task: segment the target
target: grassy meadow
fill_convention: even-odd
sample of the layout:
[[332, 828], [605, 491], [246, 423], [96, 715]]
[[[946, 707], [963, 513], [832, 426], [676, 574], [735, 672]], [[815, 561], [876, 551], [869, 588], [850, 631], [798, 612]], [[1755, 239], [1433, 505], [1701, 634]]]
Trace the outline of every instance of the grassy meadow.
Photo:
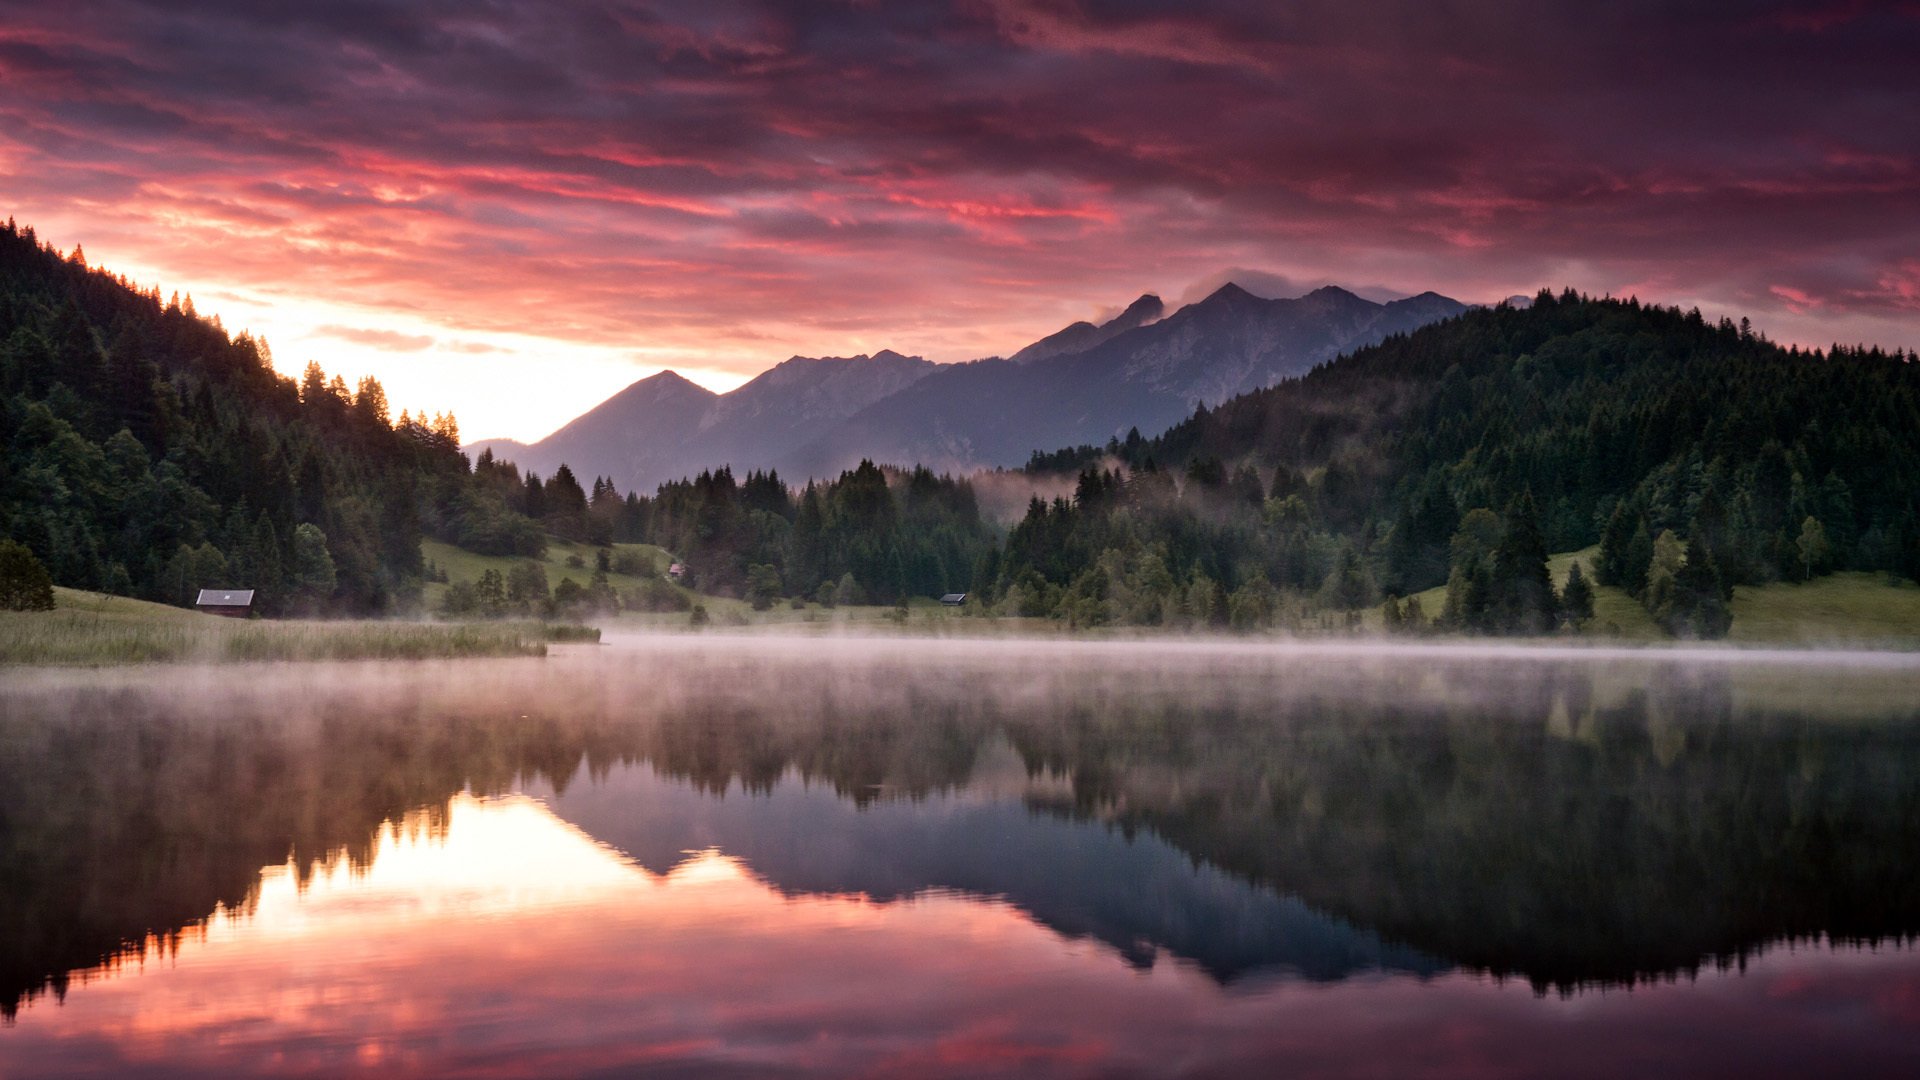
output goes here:
[[[98, 666], [143, 663], [544, 656], [549, 642], [597, 642], [600, 628], [524, 621], [446, 623], [390, 620], [234, 620], [125, 597], [58, 588], [52, 612], [0, 612], [0, 665]], [[1808, 583], [1736, 588], [1730, 642], [1737, 645], [1860, 646], [1920, 648], [1920, 586], [1867, 573], [1839, 573]], [[786, 601], [756, 613], [746, 601], [684, 591], [691, 602], [705, 607], [709, 629], [832, 634], [849, 631], [923, 635], [1058, 636], [1070, 633], [1063, 623], [1049, 619], [983, 618], [916, 597], [905, 609], [871, 605], [831, 607]], [[1595, 586], [1596, 617], [1584, 638], [1650, 644], [1667, 640], [1641, 605], [1617, 588]], [[505, 573], [515, 559], [483, 556], [429, 540], [424, 554], [454, 581], [473, 581], [489, 568]], [[597, 627], [615, 631], [695, 630], [688, 612], [623, 612], [594, 618]], [[592, 575], [593, 549], [556, 540], [544, 562], [552, 585], [569, 576], [584, 584]], [[1596, 548], [1552, 556], [1549, 566], [1558, 587], [1575, 561], [1591, 569]], [[1416, 594], [1428, 618], [1438, 614], [1444, 605], [1444, 588]], [[619, 545], [618, 550], [636, 550], [664, 569], [668, 553], [648, 545]], [[1156, 633], [1149, 629], [1114, 628], [1091, 631], [1094, 636], [1134, 637]], [[1379, 609], [1364, 612], [1364, 631], [1381, 630]], [[611, 574], [616, 590], [639, 585], [639, 577]], [[432, 606], [447, 586], [433, 585], [426, 599]], [[568, 556], [579, 557], [584, 567], [568, 566]]]
[[[894, 606], [854, 605], [828, 608], [809, 601], [797, 609], [784, 599], [766, 611], [755, 612], [746, 600], [701, 593], [673, 584], [691, 603], [705, 607], [711, 626], [729, 628], [756, 626], [801, 628], [811, 626], [826, 628], [858, 624], [873, 626], [901, 625]], [[447, 576], [448, 582], [427, 585], [424, 600], [429, 612], [436, 609], [450, 584], [476, 581], [489, 568], [504, 576], [517, 564], [528, 560], [523, 557], [479, 555], [430, 538], [422, 543], [422, 556]], [[594, 574], [596, 548], [549, 536], [549, 550], [539, 562], [546, 571], [550, 589], [569, 577], [584, 587]], [[625, 612], [595, 619], [604, 625], [638, 629], [690, 629], [689, 612]], [[908, 625], [979, 625], [979, 620], [967, 620], [930, 598], [916, 598], [909, 602]], [[653, 545], [621, 543], [609, 548], [610, 558], [629, 552], [641, 555], [663, 572], [673, 559], [666, 550]], [[609, 572], [608, 583], [622, 596], [644, 580], [637, 576]], [[1050, 625], [1046, 620], [1015, 620], [1044, 627]], [[569, 559], [579, 559], [580, 567], [570, 565]]]
[[1920, 649], [1920, 585], [1910, 581], [1890, 582], [1884, 574], [1845, 571], [1800, 584], [1778, 583], [1760, 587], [1736, 587], [1732, 604], [1733, 620], [1728, 640], [1738, 643], [1796, 644], [1809, 646], [1880, 644]]
[[545, 655], [548, 640], [598, 634], [586, 628], [551, 627], [532, 622], [439, 624], [419, 622], [357, 620], [325, 621], [230, 619], [133, 599], [57, 587], [55, 610], [48, 612], [0, 612], [0, 665], [99, 666], [144, 663], [310, 660], [425, 659]]
[[[1595, 617], [1586, 632], [1590, 636], [1637, 642], [1663, 641], [1669, 639], [1641, 604], [1623, 590], [1593, 582], [1593, 570], [1598, 554], [1598, 545], [1583, 549], [1551, 556], [1547, 564], [1556, 589], [1564, 587], [1573, 564], [1578, 561], [1594, 590]], [[1427, 619], [1439, 616], [1445, 605], [1446, 588], [1441, 586], [1415, 594]], [[1376, 631], [1383, 628], [1381, 613], [1375, 609], [1365, 613], [1365, 628]]]
[[[424, 596], [428, 610], [436, 610], [450, 583], [477, 581], [486, 570], [495, 570], [504, 577], [516, 564], [530, 560], [523, 557], [481, 555], [429, 538], [422, 543], [422, 557], [447, 576], [447, 583], [428, 583]], [[538, 561], [546, 571], [550, 589], [569, 577], [585, 587], [593, 577], [597, 548], [549, 536], [547, 553]], [[609, 556], [630, 552], [650, 561], [662, 573], [672, 560], [663, 548], [651, 544], [612, 544]], [[608, 583], [620, 593], [641, 584], [642, 577], [609, 572]], [[580, 566], [571, 565], [569, 559], [578, 559]]]
[[[1802, 584], [1788, 583], [1736, 587], [1732, 603], [1733, 621], [1727, 641], [1743, 645], [1862, 646], [1920, 648], [1920, 585], [1907, 581], [1890, 581], [1882, 574], [1843, 571]], [[1641, 604], [1621, 589], [1594, 583], [1595, 617], [1584, 636], [1630, 642], [1657, 642], [1670, 640]], [[1551, 556], [1548, 563], [1556, 588], [1564, 587], [1571, 566], [1578, 560], [1591, 583], [1598, 546]], [[1444, 608], [1444, 586], [1415, 594], [1430, 619]], [[1381, 630], [1381, 616], [1377, 609], [1365, 613], [1367, 630]]]

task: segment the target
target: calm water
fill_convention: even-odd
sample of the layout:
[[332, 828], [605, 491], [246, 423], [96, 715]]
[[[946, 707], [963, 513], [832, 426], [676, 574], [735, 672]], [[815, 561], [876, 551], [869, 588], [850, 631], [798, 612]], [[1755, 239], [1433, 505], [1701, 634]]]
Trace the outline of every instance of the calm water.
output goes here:
[[1920, 659], [1877, 657], [1660, 657], [1234, 647], [669, 638], [563, 650], [545, 661], [5, 675], [0, 713], [0, 1077], [107, 1075], [1363, 1075], [1920, 1074]]

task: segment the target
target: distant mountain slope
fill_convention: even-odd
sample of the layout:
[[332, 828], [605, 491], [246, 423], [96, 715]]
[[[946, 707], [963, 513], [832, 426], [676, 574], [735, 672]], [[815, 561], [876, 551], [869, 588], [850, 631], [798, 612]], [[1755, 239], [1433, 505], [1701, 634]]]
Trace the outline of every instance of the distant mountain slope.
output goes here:
[[1157, 295], [1147, 294], [1137, 299], [1117, 317], [1098, 326], [1085, 321], [1077, 322], [1018, 351], [1010, 359], [1017, 363], [1030, 363], [1056, 356], [1082, 352], [1125, 332], [1158, 320], [1164, 315], [1164, 305]]
[[1015, 353], [1013, 357], [942, 366], [888, 351], [850, 358], [792, 358], [729, 394], [712, 395], [668, 373], [640, 381], [546, 439], [528, 446], [501, 440], [472, 445], [546, 474], [564, 461], [582, 476], [610, 475], [621, 488], [641, 488], [728, 463], [737, 470], [775, 467], [791, 479], [835, 474], [864, 458], [953, 469], [1020, 464], [1036, 449], [1104, 440], [1134, 427], [1156, 433], [1190, 415], [1196, 402], [1213, 403], [1303, 372], [1337, 355], [1460, 313], [1467, 306], [1432, 293], [1380, 305], [1331, 286], [1296, 299], [1262, 300], [1231, 284], [1166, 318], [1160, 298], [1146, 294], [1105, 324], [1075, 323]]
[[937, 364], [884, 349], [871, 356], [812, 358], [795, 356], [721, 397], [706, 414], [688, 448], [688, 461], [706, 463], [715, 460], [771, 461], [817, 434], [821, 425], [839, 421], [937, 371]]
[[[1664, 530], [1701, 543], [1721, 586], [1818, 577], [1825, 567], [1920, 576], [1920, 365], [1899, 350], [1783, 348], [1724, 319], [1715, 324], [1692, 312], [1542, 291], [1527, 306], [1484, 309], [1354, 353], [1298, 379], [1231, 399], [1149, 438], [1119, 446], [1083, 445], [1035, 460], [1035, 471], [1075, 472], [1117, 456], [1127, 471], [1108, 503], [1097, 481], [1065, 516], [1045, 513], [1008, 543], [1024, 553], [1001, 564], [1006, 584], [1034, 565], [1064, 586], [1117, 542], [1103, 532], [1108, 504], [1132, 507], [1124, 544], [1171, 542], [1170, 579], [1188, 581], [1197, 567], [1230, 591], [1252, 567], [1281, 588], [1319, 589], [1337, 567], [1298, 538], [1318, 529], [1323, 552], [1346, 545], [1379, 588], [1407, 595], [1448, 581], [1456, 535], [1471, 510], [1505, 508], [1526, 494], [1545, 551], [1575, 551], [1600, 542], [1602, 553], [1589, 568], [1606, 585], [1645, 579], [1647, 561], [1627, 551], [1642, 539], [1647, 553]], [[1178, 482], [1180, 499], [1154, 502]], [[1194, 539], [1223, 520], [1210, 540]]]
[[864, 457], [948, 468], [1020, 464], [1037, 448], [1101, 442], [1135, 427], [1151, 434], [1190, 416], [1197, 401], [1212, 404], [1305, 372], [1337, 355], [1466, 311], [1466, 305], [1432, 293], [1380, 305], [1331, 286], [1296, 299], [1264, 300], [1232, 284], [1162, 320], [1123, 332], [1078, 353], [1051, 356], [1041, 363], [991, 360], [947, 367], [859, 413], [802, 450], [787, 468], [794, 473], [830, 474]]
[[729, 462], [742, 469], [781, 464], [795, 448], [869, 404], [902, 389], [937, 367], [929, 361], [884, 350], [871, 356], [813, 358], [794, 356], [727, 394], [716, 394], [670, 371], [638, 381], [544, 439], [530, 445], [503, 439], [476, 442], [467, 448], [473, 455], [487, 449], [525, 469], [548, 475], [564, 462], [582, 477], [612, 476], [622, 489], [644, 488]]
[[651, 474], [670, 464], [670, 459], [699, 429], [699, 422], [720, 396], [669, 370], [636, 382], [539, 442], [527, 446], [503, 440], [490, 444], [475, 444], [468, 449], [477, 451], [491, 444], [497, 457], [508, 457], [525, 469], [547, 474], [566, 462], [580, 475], [625, 477]]

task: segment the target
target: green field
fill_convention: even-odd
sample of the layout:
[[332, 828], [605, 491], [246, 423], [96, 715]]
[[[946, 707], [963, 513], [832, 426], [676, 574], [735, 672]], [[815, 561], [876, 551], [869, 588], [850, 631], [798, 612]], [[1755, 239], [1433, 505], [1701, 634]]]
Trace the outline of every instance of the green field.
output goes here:
[[1802, 584], [1777, 583], [1761, 587], [1736, 587], [1732, 607], [1734, 617], [1729, 637], [1734, 642], [1821, 645], [1888, 644], [1920, 648], [1920, 586], [1910, 581], [1890, 582], [1884, 574], [1851, 572], [1838, 573]]
[[[1736, 587], [1732, 603], [1733, 621], [1728, 640], [1738, 643], [1822, 645], [1876, 644], [1920, 648], [1920, 586], [1910, 581], [1890, 582], [1884, 574], [1838, 573], [1804, 584], [1781, 583]], [[1585, 635], [1640, 642], [1668, 640], [1643, 606], [1621, 589], [1595, 584], [1595, 617]], [[1579, 561], [1591, 582], [1598, 546], [1552, 556], [1548, 563], [1556, 588], [1563, 587], [1573, 562]], [[1416, 594], [1428, 619], [1438, 615], [1444, 606], [1445, 590], [1442, 586]], [[1366, 612], [1366, 628], [1376, 631], [1382, 625], [1379, 611]]]
[[[1735, 589], [1731, 641], [1747, 644], [1879, 644], [1920, 648], [1920, 584], [1888, 582], [1882, 574], [1840, 573], [1803, 585], [1781, 583]], [[685, 591], [691, 601], [704, 605], [715, 628], [774, 627], [827, 630], [854, 625], [936, 633], [1060, 633], [1062, 625], [1045, 620], [971, 618], [943, 608], [931, 599], [913, 599], [904, 624], [893, 607], [871, 606], [824, 608], [810, 601], [797, 609], [784, 600], [766, 612], [753, 612], [746, 601]], [[1595, 617], [1583, 636], [1631, 642], [1657, 642], [1669, 639], [1639, 602], [1618, 588], [1595, 584]], [[423, 555], [448, 573], [450, 581], [473, 581], [488, 568], [505, 574], [519, 559], [478, 555], [432, 540], [423, 543]], [[554, 539], [543, 561], [552, 587], [568, 576], [585, 585], [592, 575], [595, 548]], [[595, 620], [612, 629], [680, 629], [689, 627], [688, 613], [624, 613]], [[1598, 547], [1552, 555], [1548, 565], [1556, 587], [1563, 587], [1573, 564], [1579, 561], [1591, 582]], [[1439, 587], [1416, 594], [1429, 620], [1444, 608], [1445, 588]], [[642, 552], [664, 568], [670, 556], [655, 546], [622, 544], [614, 550]], [[1383, 628], [1378, 608], [1363, 613], [1363, 628], [1374, 633]], [[610, 573], [609, 582], [621, 592], [640, 583], [639, 578]], [[436, 605], [446, 585], [428, 586], [427, 604]], [[580, 558], [581, 569], [567, 566], [569, 556]]]
[[[752, 626], [837, 626], [855, 623], [886, 625], [897, 621], [896, 609], [891, 606], [850, 606], [826, 608], [810, 601], [797, 609], [784, 599], [767, 611], [755, 612], [747, 601], [701, 593], [675, 585], [689, 600], [706, 607], [711, 626], [725, 628]], [[451, 583], [476, 581], [488, 568], [504, 575], [525, 557], [479, 555], [430, 538], [421, 544], [424, 558], [447, 573], [447, 584], [428, 584], [424, 598], [428, 609], [434, 610]], [[596, 548], [549, 537], [549, 550], [541, 560], [551, 589], [568, 577], [585, 586], [594, 574]], [[636, 629], [689, 627], [689, 612], [627, 612], [595, 619], [605, 625]], [[909, 602], [909, 622], [917, 626], [930, 626], [960, 617], [929, 598], [917, 598]], [[615, 544], [608, 553], [635, 552], [653, 559], [662, 572], [672, 559], [669, 553], [658, 546], [639, 544]], [[639, 577], [610, 573], [607, 581], [620, 594], [642, 583]], [[581, 560], [581, 568], [568, 565], [569, 557]]]
[[236, 620], [128, 598], [56, 587], [56, 609], [49, 612], [0, 612], [0, 665], [97, 666], [136, 663], [295, 660], [428, 659], [462, 657], [544, 655], [550, 629], [534, 623], [454, 624], [358, 620], [320, 621]]
[[[504, 577], [515, 564], [529, 560], [523, 557], [481, 555], [430, 538], [422, 543], [423, 558], [447, 574], [447, 584], [428, 584], [424, 598], [429, 611], [437, 607], [448, 585], [458, 582], [474, 582], [488, 569], [496, 570]], [[545, 567], [550, 588], [557, 587], [562, 580], [570, 577], [582, 586], [588, 585], [594, 573], [596, 548], [550, 537], [546, 555], [538, 561]], [[608, 553], [633, 552], [652, 559], [660, 571], [664, 571], [672, 558], [663, 548], [643, 544], [615, 544]], [[608, 582], [615, 590], [622, 592], [641, 583], [642, 578], [610, 572]], [[578, 558], [582, 565], [576, 568], [568, 564], [569, 558]]]
[[[1594, 583], [1595, 617], [1585, 632], [1590, 636], [1601, 636], [1631, 641], [1659, 641], [1667, 637], [1640, 603], [1621, 589]], [[1582, 550], [1550, 556], [1548, 566], [1556, 588], [1563, 588], [1572, 566], [1576, 561], [1582, 564], [1583, 571], [1591, 584], [1599, 547], [1595, 545]], [[1445, 607], [1446, 588], [1441, 586], [1415, 594], [1427, 619], [1436, 618]], [[1365, 625], [1370, 631], [1383, 628], [1379, 610], [1365, 612]]]
[[[1013, 632], [1015, 628], [1038, 634], [1061, 633], [1063, 624], [1043, 619], [979, 619], [944, 607], [932, 598], [911, 598], [904, 619], [894, 606], [846, 605], [829, 608], [809, 601], [797, 609], [784, 599], [765, 611], [753, 611], [747, 601], [694, 593], [696, 602], [707, 608], [712, 629], [766, 628], [830, 631], [855, 627], [871, 630], [905, 630], [917, 633], [992, 634]], [[610, 629], [689, 629], [689, 613], [623, 612], [616, 616], [597, 618], [595, 622]]]

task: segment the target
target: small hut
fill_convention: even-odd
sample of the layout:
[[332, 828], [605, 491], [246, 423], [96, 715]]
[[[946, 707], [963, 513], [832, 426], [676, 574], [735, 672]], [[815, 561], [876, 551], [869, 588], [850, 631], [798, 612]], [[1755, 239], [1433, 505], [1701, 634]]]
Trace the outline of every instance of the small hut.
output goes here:
[[255, 590], [219, 590], [201, 589], [195, 604], [198, 611], [236, 618], [246, 618], [250, 615]]
[[961, 606], [965, 603], [968, 593], [960, 592], [962, 593], [952, 593], [946, 594], [940, 597], [940, 603], [945, 606], [950, 607], [957, 607]]

